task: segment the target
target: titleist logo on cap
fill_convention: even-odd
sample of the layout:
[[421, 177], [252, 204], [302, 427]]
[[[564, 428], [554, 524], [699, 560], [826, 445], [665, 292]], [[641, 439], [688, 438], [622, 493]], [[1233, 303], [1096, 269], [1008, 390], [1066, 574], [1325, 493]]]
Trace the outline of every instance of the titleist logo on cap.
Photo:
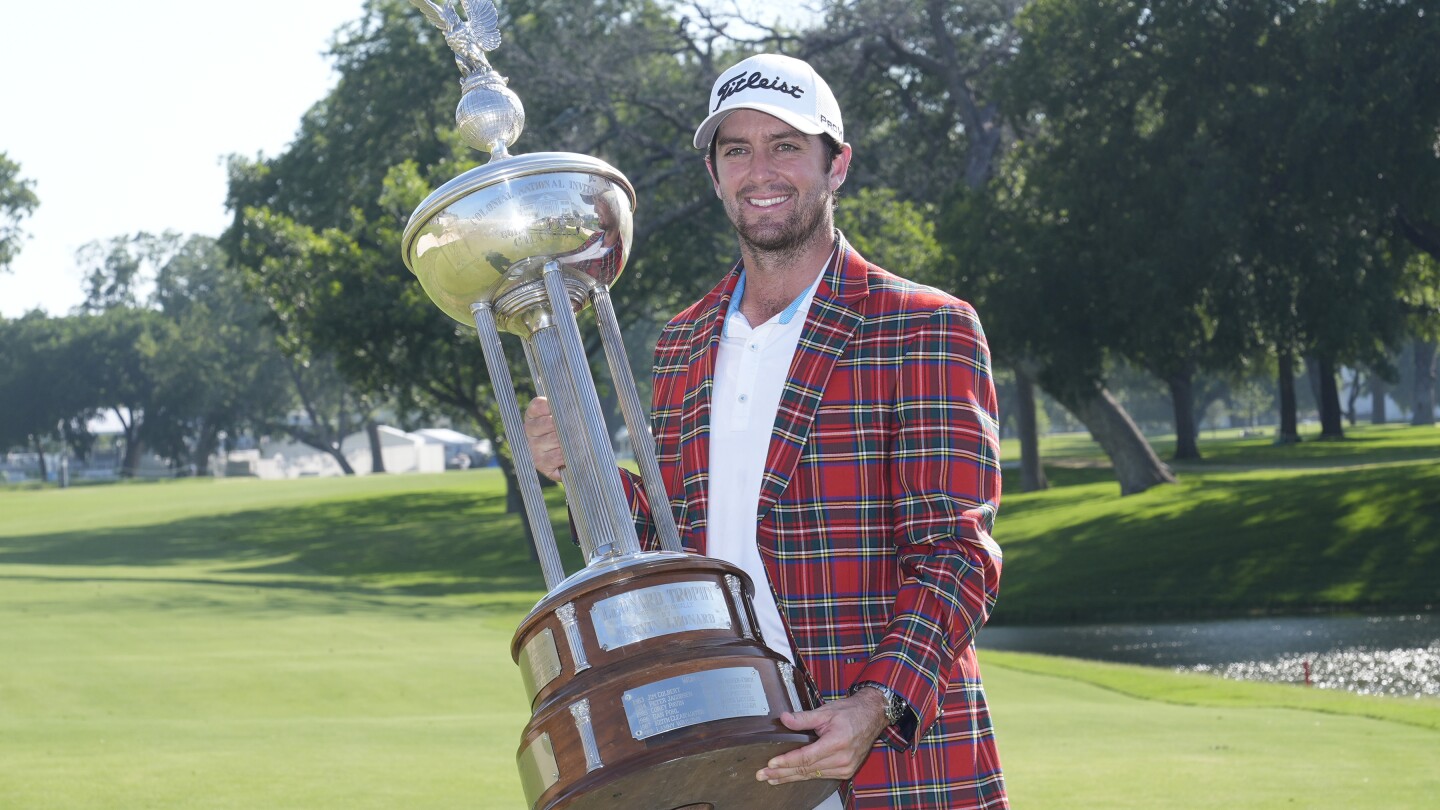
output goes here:
[[716, 91], [717, 101], [713, 110], [718, 110], [727, 99], [736, 93], [750, 89], [764, 89], [779, 92], [797, 99], [801, 98], [805, 92], [804, 88], [797, 86], [793, 86], [777, 77], [773, 79], [767, 79], [758, 71], [738, 75], [724, 82]]

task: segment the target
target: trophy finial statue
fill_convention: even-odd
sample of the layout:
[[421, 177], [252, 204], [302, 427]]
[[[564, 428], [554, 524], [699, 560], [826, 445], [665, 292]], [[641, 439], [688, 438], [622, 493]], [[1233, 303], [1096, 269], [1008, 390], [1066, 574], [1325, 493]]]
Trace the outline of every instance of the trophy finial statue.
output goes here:
[[498, 13], [492, 0], [463, 0], [466, 17], [463, 21], [455, 7], [455, 0], [446, 0], [442, 5], [429, 0], [410, 0], [442, 34], [455, 56], [456, 64], [462, 75], [462, 98], [456, 110], [456, 123], [463, 139], [472, 147], [490, 153], [492, 161], [508, 157], [508, 147], [516, 141], [524, 127], [524, 111], [520, 100], [507, 86], [507, 80], [493, 69], [486, 54], [498, 48], [502, 39], [498, 24]]

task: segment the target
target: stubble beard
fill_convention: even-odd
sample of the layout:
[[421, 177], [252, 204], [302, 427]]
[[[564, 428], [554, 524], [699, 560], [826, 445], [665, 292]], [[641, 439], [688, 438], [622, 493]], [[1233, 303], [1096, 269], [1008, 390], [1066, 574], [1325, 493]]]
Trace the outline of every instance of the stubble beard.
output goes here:
[[[779, 223], [768, 222], [763, 225], [747, 222], [744, 218], [744, 192], [727, 203], [729, 216], [736, 231], [743, 250], [766, 256], [781, 257], [796, 255], [817, 242], [831, 240], [833, 227], [826, 227], [830, 223], [833, 200], [829, 191], [821, 189], [807, 199], [796, 199], [797, 204], [789, 216]], [[793, 188], [789, 193], [798, 194]]]

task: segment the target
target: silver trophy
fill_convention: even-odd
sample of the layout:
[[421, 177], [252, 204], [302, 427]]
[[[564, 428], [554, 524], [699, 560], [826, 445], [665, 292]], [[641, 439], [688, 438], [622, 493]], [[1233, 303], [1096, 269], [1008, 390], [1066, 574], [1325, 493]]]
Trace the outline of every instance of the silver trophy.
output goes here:
[[[732, 564], [683, 552], [660, 474], [648, 423], [625, 354], [609, 290], [626, 265], [633, 227], [634, 189], [621, 172], [595, 157], [569, 153], [509, 154], [524, 125], [523, 107], [486, 56], [501, 44], [497, 11], [490, 0], [465, 0], [463, 20], [452, 1], [411, 0], [444, 35], [463, 77], [456, 121], [465, 142], [492, 155], [487, 163], [452, 179], [429, 195], [412, 214], [403, 235], [403, 258], [434, 303], [451, 318], [476, 327], [501, 414], [548, 593], [522, 622], [511, 646], [533, 709], [516, 757], [528, 806], [534, 810], [625, 808], [656, 810], [812, 806], [836, 787], [830, 780], [775, 786], [754, 781], [753, 774], [775, 755], [810, 742], [814, 735], [787, 730], [779, 714], [818, 707], [820, 700], [804, 675], [762, 643], [753, 611], [751, 581]], [[568, 577], [562, 567], [499, 334], [501, 329], [519, 336], [537, 390], [550, 399], [566, 461], [562, 484], [586, 566]], [[641, 551], [575, 315], [592, 305], [662, 550]]]

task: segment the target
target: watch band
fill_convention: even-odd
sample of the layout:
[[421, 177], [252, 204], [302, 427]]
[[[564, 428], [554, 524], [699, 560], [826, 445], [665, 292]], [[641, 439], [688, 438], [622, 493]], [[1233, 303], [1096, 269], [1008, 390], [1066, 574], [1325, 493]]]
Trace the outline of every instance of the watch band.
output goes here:
[[893, 726], [897, 724], [903, 719], [908, 708], [908, 704], [898, 693], [886, 686], [877, 682], [866, 681], [857, 684], [849, 691], [852, 696], [863, 688], [870, 688], [878, 691], [885, 697], [885, 715], [888, 726]]

